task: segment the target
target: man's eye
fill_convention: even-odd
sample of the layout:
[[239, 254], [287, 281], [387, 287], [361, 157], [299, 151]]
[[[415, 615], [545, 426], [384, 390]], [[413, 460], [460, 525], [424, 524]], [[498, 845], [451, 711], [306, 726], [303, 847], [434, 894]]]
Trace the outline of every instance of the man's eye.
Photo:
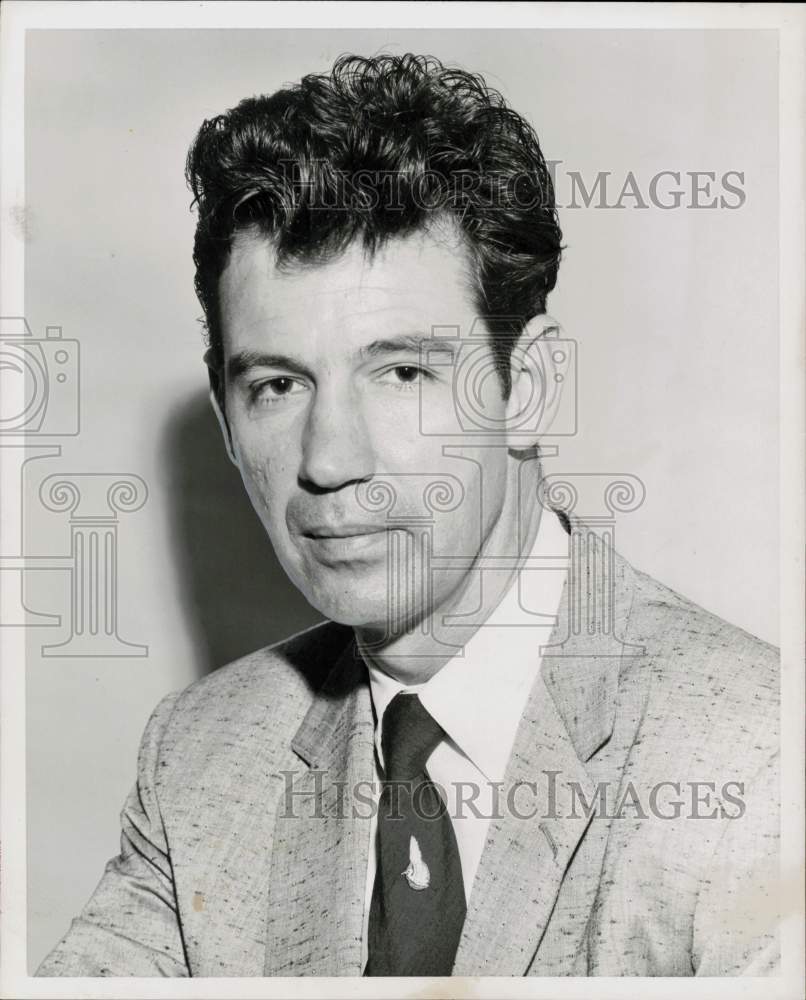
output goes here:
[[402, 390], [411, 390], [417, 387], [418, 383], [432, 378], [431, 373], [416, 365], [397, 365], [383, 373], [383, 380], [391, 384], [396, 388]]
[[252, 386], [251, 391], [254, 400], [260, 402], [275, 402], [285, 397], [297, 394], [305, 388], [298, 380], [285, 376], [278, 376], [259, 382]]

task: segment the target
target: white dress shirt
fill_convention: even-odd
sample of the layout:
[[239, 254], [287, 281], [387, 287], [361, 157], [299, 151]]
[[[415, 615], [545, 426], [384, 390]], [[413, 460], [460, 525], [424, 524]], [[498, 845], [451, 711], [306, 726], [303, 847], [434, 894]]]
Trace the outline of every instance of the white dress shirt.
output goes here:
[[[540, 646], [547, 642], [556, 617], [567, 569], [568, 536], [555, 514], [545, 510], [530, 556], [541, 559], [552, 558], [554, 568], [538, 569], [528, 565], [521, 569], [488, 619], [457, 654], [423, 685], [405, 686], [388, 675], [363, 652], [369, 674], [371, 695], [376, 717], [376, 804], [379, 796], [383, 758], [381, 746], [381, 722], [386, 707], [400, 690], [417, 693], [424, 707], [448, 734], [427, 759], [427, 773], [444, 791], [459, 850], [466, 900], [470, 899], [473, 882], [481, 858], [491, 817], [502, 812], [505, 795], [500, 799], [495, 782], [502, 783], [520, 719], [541, 665]], [[377, 818], [373, 811], [367, 872], [363, 937], [364, 964], [367, 957], [367, 928], [376, 867]]]

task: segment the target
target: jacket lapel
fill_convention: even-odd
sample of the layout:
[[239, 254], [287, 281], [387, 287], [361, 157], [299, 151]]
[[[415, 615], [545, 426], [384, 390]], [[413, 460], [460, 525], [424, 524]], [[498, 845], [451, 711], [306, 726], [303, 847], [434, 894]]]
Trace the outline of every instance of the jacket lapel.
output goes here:
[[291, 746], [306, 765], [294, 780], [294, 807], [289, 818], [278, 814], [273, 839], [269, 886], [267, 942], [265, 970], [266, 976], [333, 975], [360, 975], [365, 886], [369, 846], [370, 819], [353, 816], [353, 796], [349, 792], [357, 783], [374, 781], [373, 719], [366, 670], [351, 641], [313, 702]]
[[[590, 566], [611, 566], [610, 596], [615, 636], [623, 637], [632, 597], [632, 569], [583, 526], [574, 522], [570, 548], [581, 545], [586, 558], [571, 572], [564, 588], [557, 621], [517, 732], [505, 777], [498, 818], [491, 819], [487, 842], [476, 874], [452, 975], [521, 976], [528, 972], [549, 921], [561, 883], [576, 848], [593, 816], [581, 803], [593, 801], [595, 786], [584, 764], [611, 735], [615, 717], [617, 685], [621, 658], [632, 649], [612, 642], [613, 631], [597, 644], [596, 636], [581, 642], [573, 634], [580, 597], [601, 608], [601, 595], [589, 592], [602, 584]], [[585, 538], [573, 537], [583, 531]]]
[[520, 724], [505, 778], [499, 818], [491, 821], [487, 841], [473, 885], [468, 911], [454, 966], [453, 975], [521, 976], [530, 962], [545, 929], [563, 873], [588, 822], [577, 809], [577, 818], [569, 817], [571, 781], [589, 798], [592, 784], [575, 753], [543, 679], [539, 676]]

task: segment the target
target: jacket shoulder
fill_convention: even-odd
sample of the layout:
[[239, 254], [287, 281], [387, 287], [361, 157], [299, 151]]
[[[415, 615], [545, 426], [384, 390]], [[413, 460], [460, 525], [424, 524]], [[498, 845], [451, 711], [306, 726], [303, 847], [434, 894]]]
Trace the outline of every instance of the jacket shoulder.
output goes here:
[[324, 621], [271, 645], [249, 653], [216, 670], [171, 696], [172, 708], [168, 729], [191, 729], [197, 733], [241, 726], [250, 719], [259, 720], [263, 726], [271, 718], [292, 724], [301, 721], [311, 702], [353, 636], [352, 628], [328, 621]]
[[738, 657], [742, 662], [749, 660], [765, 671], [771, 670], [777, 673], [779, 654], [778, 648], [706, 609], [645, 573], [630, 567], [634, 578], [633, 627], [651, 634], [655, 640], [673, 638], [702, 655], [709, 656], [727, 652], [732, 658]]
[[644, 573], [634, 569], [634, 594], [629, 629], [629, 641], [644, 647], [647, 655], [641, 659], [642, 669], [651, 668], [651, 700], [664, 705], [666, 713], [679, 712], [682, 730], [706, 726], [723, 737], [752, 745], [756, 751], [773, 751], [777, 746], [780, 698], [779, 688], [780, 656], [777, 648], [702, 607]]

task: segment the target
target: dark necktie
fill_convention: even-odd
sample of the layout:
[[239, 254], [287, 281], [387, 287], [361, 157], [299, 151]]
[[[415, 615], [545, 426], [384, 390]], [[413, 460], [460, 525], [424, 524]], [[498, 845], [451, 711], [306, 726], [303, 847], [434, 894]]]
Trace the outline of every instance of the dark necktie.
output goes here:
[[385, 775], [378, 808], [378, 860], [369, 916], [367, 976], [450, 976], [466, 912], [461, 864], [453, 827], [443, 800], [425, 770], [427, 758], [446, 734], [415, 695], [398, 692], [383, 715], [382, 742]]

